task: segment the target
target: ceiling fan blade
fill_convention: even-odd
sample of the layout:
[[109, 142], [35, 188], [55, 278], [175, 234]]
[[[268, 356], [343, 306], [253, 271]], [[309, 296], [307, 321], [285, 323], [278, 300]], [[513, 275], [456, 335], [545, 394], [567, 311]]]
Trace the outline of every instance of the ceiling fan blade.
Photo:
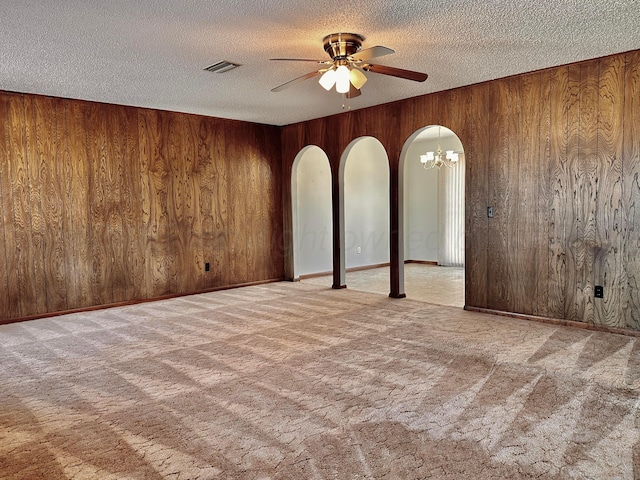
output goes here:
[[366, 71], [402, 78], [419, 82], [424, 82], [428, 77], [428, 75], [424, 73], [391, 67], [383, 65], [366, 64], [361, 67]]
[[279, 92], [288, 87], [294, 84], [314, 77], [324, 72], [322, 70], [318, 70], [296, 78], [276, 87], [271, 90], [273, 92]]
[[358, 52], [353, 56], [353, 60], [357, 62], [360, 61], [365, 61], [374, 58], [380, 57], [386, 55], [395, 53], [395, 51], [389, 48], [382, 46], [374, 46], [369, 48], [362, 50]]
[[346, 93], [346, 98], [350, 98], [349, 99], [357, 97], [361, 95], [361, 91], [353, 86], [354, 85], [350, 85], [350, 89], [349, 92]]

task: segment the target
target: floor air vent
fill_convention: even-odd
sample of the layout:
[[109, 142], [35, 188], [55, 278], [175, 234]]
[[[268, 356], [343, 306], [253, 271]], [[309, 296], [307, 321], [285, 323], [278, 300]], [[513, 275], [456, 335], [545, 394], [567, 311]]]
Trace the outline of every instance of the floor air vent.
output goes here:
[[226, 61], [220, 61], [204, 68], [204, 70], [215, 73], [223, 73], [233, 69], [241, 65]]

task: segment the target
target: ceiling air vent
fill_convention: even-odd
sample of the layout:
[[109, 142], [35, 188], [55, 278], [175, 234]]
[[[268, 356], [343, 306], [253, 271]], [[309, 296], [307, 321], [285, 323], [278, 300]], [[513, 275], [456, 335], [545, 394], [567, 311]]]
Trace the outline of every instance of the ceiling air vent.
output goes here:
[[215, 73], [223, 73], [233, 69], [241, 65], [226, 61], [220, 61], [204, 68], [204, 70]]

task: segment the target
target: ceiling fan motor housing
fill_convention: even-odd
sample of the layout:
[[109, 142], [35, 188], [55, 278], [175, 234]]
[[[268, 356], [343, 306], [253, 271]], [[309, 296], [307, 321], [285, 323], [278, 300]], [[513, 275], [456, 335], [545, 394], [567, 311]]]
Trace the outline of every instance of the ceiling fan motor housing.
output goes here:
[[327, 35], [323, 39], [324, 49], [330, 56], [334, 60], [339, 60], [351, 56], [360, 51], [363, 40], [364, 41], [365, 37], [359, 34], [347, 33], [335, 33]]

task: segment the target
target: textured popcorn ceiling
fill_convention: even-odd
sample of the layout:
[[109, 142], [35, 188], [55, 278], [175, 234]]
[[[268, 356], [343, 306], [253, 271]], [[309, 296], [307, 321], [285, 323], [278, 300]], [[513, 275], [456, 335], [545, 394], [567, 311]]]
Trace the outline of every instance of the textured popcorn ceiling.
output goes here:
[[[1, 0], [0, 7], [0, 89], [155, 108], [282, 125], [342, 112], [342, 98], [338, 93], [324, 91], [313, 78], [279, 93], [271, 93], [271, 88], [318, 68], [313, 63], [268, 61], [273, 57], [329, 58], [322, 48], [322, 37], [340, 31], [360, 33], [366, 37], [363, 48], [382, 44], [397, 51], [374, 62], [429, 73], [425, 84], [369, 73], [361, 96], [349, 102], [352, 109], [360, 108], [543, 68], [640, 48], [640, 1], [582, 0], [359, 0], [343, 1], [295, 0], [135, 0]], [[222, 59], [242, 64], [240, 68], [218, 75], [202, 69]]]

